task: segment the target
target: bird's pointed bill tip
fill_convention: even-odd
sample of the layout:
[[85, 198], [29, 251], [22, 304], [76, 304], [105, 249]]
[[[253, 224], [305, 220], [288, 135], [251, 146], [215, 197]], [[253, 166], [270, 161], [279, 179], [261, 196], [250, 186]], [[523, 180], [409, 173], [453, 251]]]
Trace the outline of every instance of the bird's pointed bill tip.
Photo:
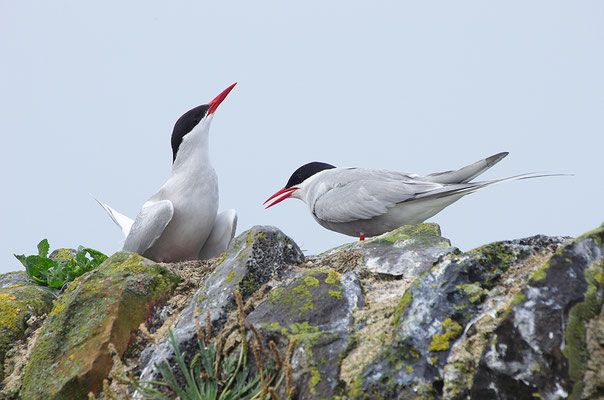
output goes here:
[[208, 103], [210, 107], [208, 111], [208, 115], [212, 114], [218, 107], [221, 103], [235, 86], [238, 83], [236, 82], [221, 92], [218, 96]]
[[267, 206], [264, 208], [267, 209], [279, 203], [292, 195], [298, 188], [294, 187], [292, 188], [284, 188], [280, 190], [266, 200], [263, 204], [265, 204], [277, 197], [283, 195], [283, 196], [277, 199]]

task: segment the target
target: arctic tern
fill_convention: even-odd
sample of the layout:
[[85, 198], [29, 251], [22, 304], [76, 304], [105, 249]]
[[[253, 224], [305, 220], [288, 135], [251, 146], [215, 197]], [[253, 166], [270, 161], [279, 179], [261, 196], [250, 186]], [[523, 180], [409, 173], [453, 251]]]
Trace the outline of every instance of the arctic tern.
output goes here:
[[237, 215], [235, 210], [227, 210], [217, 214], [218, 206], [218, 183], [216, 173], [210, 162], [209, 151], [209, 130], [215, 111], [237, 83], [227, 88], [208, 104], [195, 107], [181, 116], [175, 124], [171, 139], [173, 155], [173, 165], [171, 175], [163, 186], [145, 203], [134, 221], [105, 204], [97, 200], [126, 236], [122, 251], [135, 252], [156, 262], [171, 262], [196, 259], [206, 259], [218, 256], [225, 251], [236, 231]]
[[327, 163], [313, 162], [303, 165], [292, 174], [285, 186], [263, 203], [276, 199], [265, 208], [271, 207], [288, 198], [300, 199], [306, 203], [314, 219], [324, 228], [347, 235], [357, 237], [362, 241], [366, 237], [379, 235], [405, 225], [413, 225], [423, 222], [466, 195], [493, 185], [509, 181], [546, 176], [551, 176], [555, 174], [525, 174], [502, 179], [478, 182], [469, 182], [509, 154], [502, 152], [457, 170], [437, 173], [424, 176], [394, 171], [357, 168], [338, 168]]

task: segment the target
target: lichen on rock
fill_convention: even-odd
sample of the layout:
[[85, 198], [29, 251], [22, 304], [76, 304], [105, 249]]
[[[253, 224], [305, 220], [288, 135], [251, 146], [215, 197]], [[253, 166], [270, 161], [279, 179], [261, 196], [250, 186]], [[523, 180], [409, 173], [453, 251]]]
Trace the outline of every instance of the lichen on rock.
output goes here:
[[120, 252], [109, 258], [95, 270], [73, 281], [55, 304], [40, 332], [23, 379], [22, 397], [26, 399], [43, 398], [82, 399], [90, 392], [98, 392], [112, 364], [106, 345], [113, 343], [119, 353], [123, 353], [129, 343], [131, 334], [146, 317], [151, 306], [169, 293], [178, 281], [177, 277], [161, 266], [134, 254]]

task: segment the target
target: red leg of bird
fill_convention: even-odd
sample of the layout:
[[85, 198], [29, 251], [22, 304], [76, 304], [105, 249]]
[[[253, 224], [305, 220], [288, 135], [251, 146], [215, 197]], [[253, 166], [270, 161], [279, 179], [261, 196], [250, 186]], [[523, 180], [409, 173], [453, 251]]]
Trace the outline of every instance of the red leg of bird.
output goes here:
[[365, 239], [365, 235], [360, 235], [360, 241], [364, 241]]

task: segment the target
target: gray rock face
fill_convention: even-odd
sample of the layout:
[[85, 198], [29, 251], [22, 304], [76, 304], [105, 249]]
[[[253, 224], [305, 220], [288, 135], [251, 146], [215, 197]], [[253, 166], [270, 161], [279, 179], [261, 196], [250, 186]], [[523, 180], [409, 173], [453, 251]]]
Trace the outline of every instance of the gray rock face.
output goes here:
[[253, 323], [261, 332], [267, 343], [272, 340], [284, 350], [290, 338], [296, 339], [296, 350], [293, 355], [293, 365], [295, 373], [296, 398], [300, 399], [329, 398], [333, 395], [339, 380], [339, 362], [350, 342], [350, 331], [353, 321], [353, 310], [363, 305], [361, 290], [356, 273], [352, 272], [341, 275], [333, 270], [310, 270], [298, 275], [294, 281], [286, 285], [273, 288], [266, 301], [260, 304], [246, 319], [246, 323]]
[[521, 301], [513, 307], [507, 317], [494, 331], [491, 343], [483, 353], [472, 391], [474, 398], [511, 399], [523, 398], [532, 399], [538, 396], [545, 399], [586, 398], [603, 394], [600, 387], [599, 393], [583, 393], [586, 385], [584, 378], [588, 359], [586, 331], [587, 322], [600, 313], [604, 297], [604, 288], [602, 280], [604, 268], [604, 229], [601, 228], [574, 241], [552, 257], [522, 291]]
[[379, 355], [365, 367], [361, 376], [363, 383], [362, 388], [365, 393], [379, 394], [385, 398], [414, 398], [419, 393], [438, 395], [442, 393], [443, 384], [442, 373], [454, 341], [459, 338], [472, 321], [483, 311], [483, 301], [487, 291], [499, 282], [507, 268], [515, 264], [522, 264], [537, 252], [551, 252], [559, 247], [563, 240], [538, 236], [524, 240], [496, 243], [459, 256], [452, 255], [418, 278], [407, 291], [402, 299], [394, 321], [395, 327], [394, 340], [383, 348]]
[[[462, 253], [442, 237], [435, 223], [402, 228], [363, 242], [356, 242], [305, 259], [296, 244], [275, 227], [255, 227], [236, 238], [222, 258], [190, 265], [164, 265], [182, 279], [168, 300], [161, 299], [148, 310], [147, 326], [153, 327], [152, 338], [137, 335], [124, 353], [128, 365], [140, 366], [140, 380], [161, 380], [155, 365], [169, 359], [174, 351], [164, 340], [166, 331], [171, 327], [179, 338], [179, 349], [191, 358], [197, 348], [197, 319], [203, 327], [209, 310], [212, 335], [220, 340], [224, 357], [242, 348], [234, 295], [238, 289], [248, 301], [244, 309], [246, 325], [254, 325], [264, 346], [268, 386], [273, 384], [281, 399], [287, 398], [283, 375], [273, 374], [268, 343], [273, 340], [282, 358], [291, 340], [295, 342], [291, 359], [294, 399], [548, 399], [604, 399], [604, 226], [575, 239], [540, 236], [493, 243]], [[12, 306], [15, 283], [14, 278], [0, 277], [5, 304]], [[256, 335], [249, 333], [247, 364], [252, 377], [257, 372], [252, 349]], [[65, 316], [60, 306], [46, 324]], [[58, 293], [58, 302], [65, 302], [70, 293]], [[150, 340], [160, 342], [140, 351]], [[9, 341], [5, 341], [6, 355], [11, 350]], [[3, 318], [15, 314], [0, 310]], [[18, 382], [10, 393], [18, 393]]]
[[24, 271], [22, 272], [13, 272], [5, 274], [0, 274], [0, 289], [6, 288], [11, 286], [28, 284], [29, 279]]
[[364, 241], [342, 246], [325, 253], [325, 255], [332, 255], [341, 250], [358, 251], [363, 255], [363, 267], [374, 273], [383, 274], [397, 277], [404, 275], [415, 275], [424, 271], [429, 268], [442, 256], [455, 250], [448, 239], [441, 237], [439, 225], [432, 223], [410, 226], [405, 226], [393, 231]]
[[[234, 291], [238, 288], [245, 298], [271, 279], [283, 273], [287, 265], [299, 263], [304, 257], [297, 245], [277, 228], [268, 226], [255, 226], [233, 240], [223, 258], [211, 275], [207, 277], [189, 304], [183, 311], [174, 329], [179, 341], [179, 347], [184, 351], [196, 349], [197, 334], [194, 313], [198, 310], [202, 326], [206, 311], [210, 310], [210, 318], [213, 330], [216, 331], [220, 329], [228, 312], [235, 308]], [[171, 356], [172, 350], [167, 341], [158, 346], [145, 349], [141, 355], [141, 380], [155, 380], [160, 375], [154, 365]]]

